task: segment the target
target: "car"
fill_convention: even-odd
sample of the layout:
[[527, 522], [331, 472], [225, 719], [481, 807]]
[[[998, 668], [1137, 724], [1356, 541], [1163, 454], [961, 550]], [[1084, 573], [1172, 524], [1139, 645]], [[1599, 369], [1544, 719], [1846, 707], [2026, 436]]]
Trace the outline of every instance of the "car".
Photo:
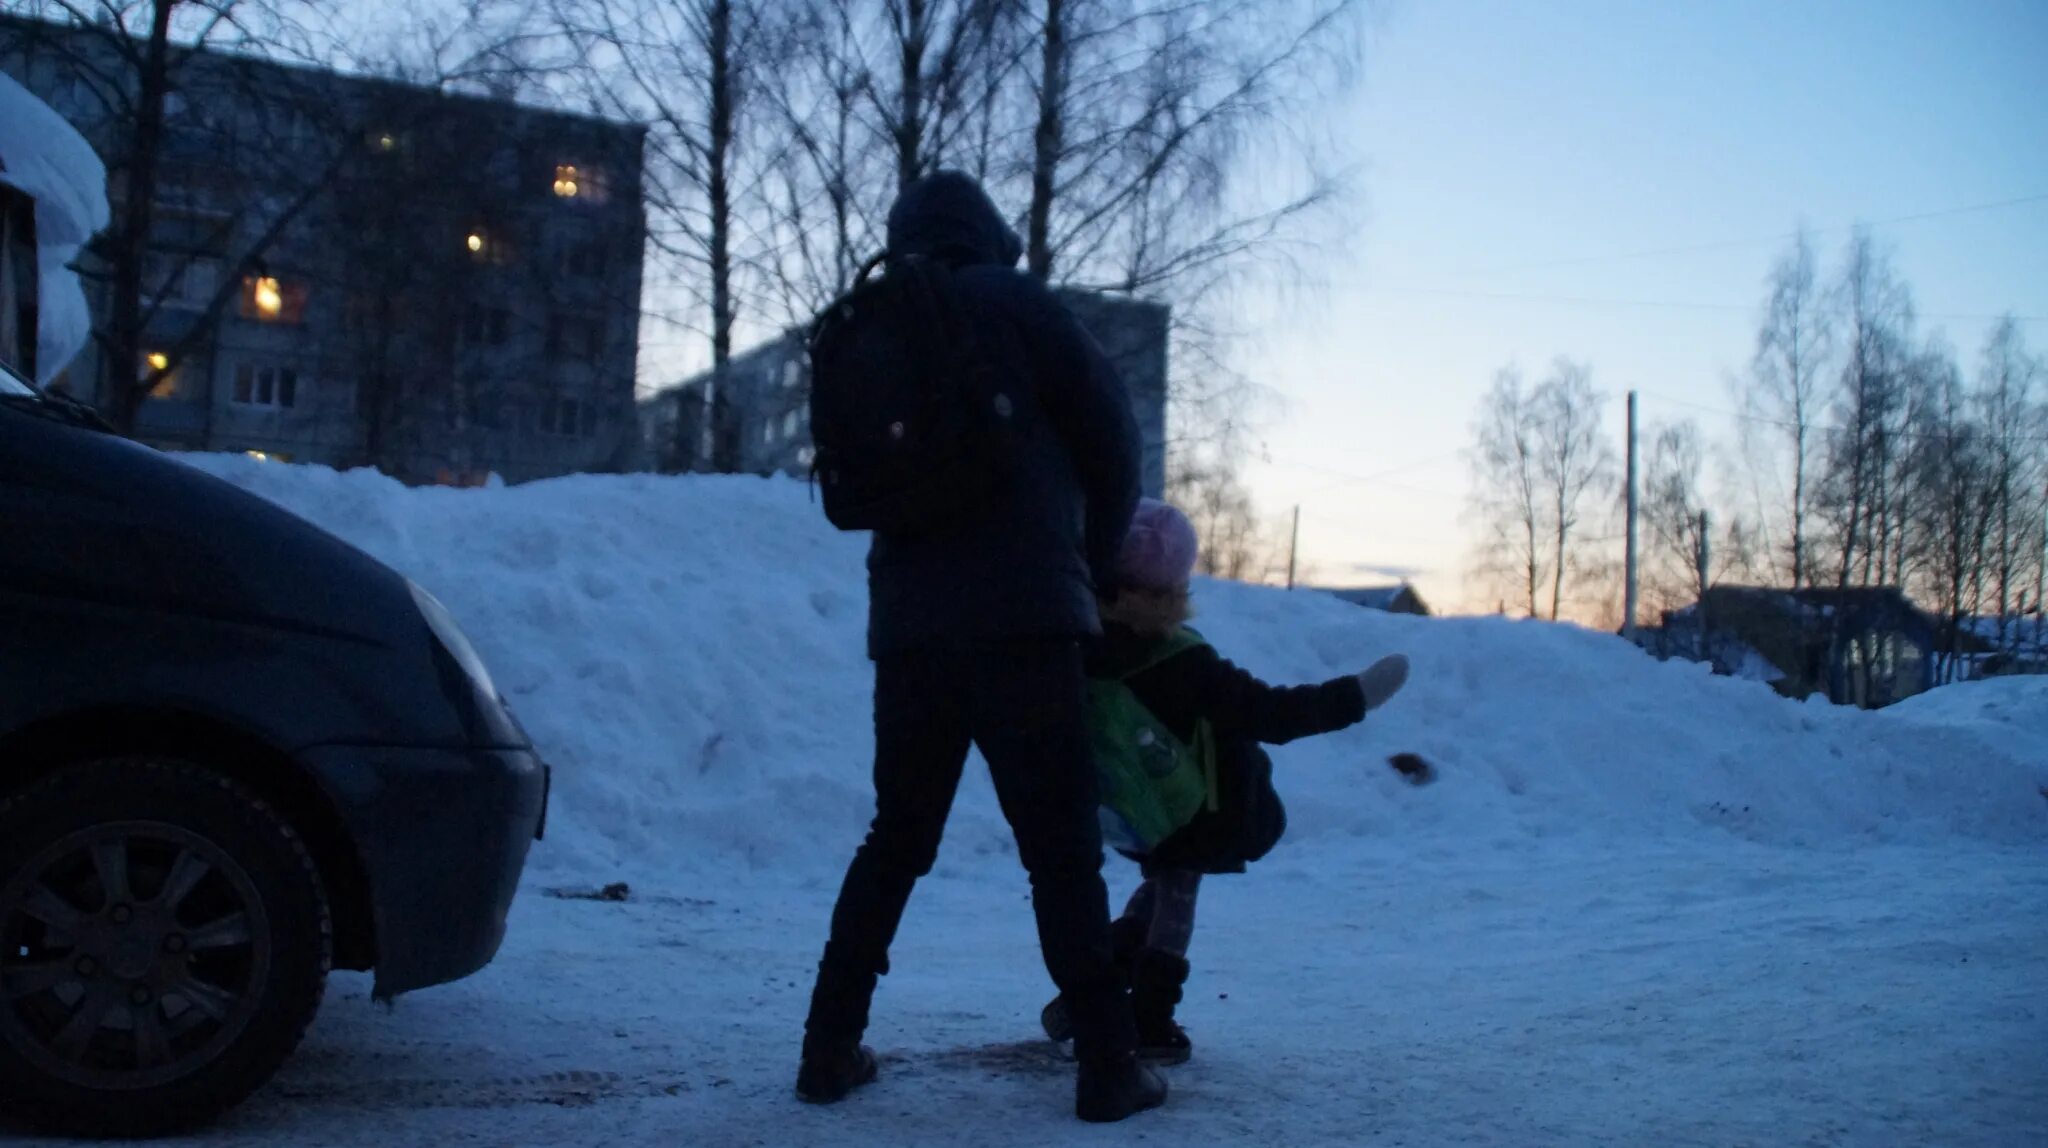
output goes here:
[[[494, 959], [531, 845], [544, 832], [550, 773], [451, 613], [423, 588], [351, 545], [267, 501], [109, 430], [87, 406], [31, 382], [35, 321], [0, 327], [0, 481], [0, 1110], [51, 1133], [135, 1136], [180, 1131], [215, 1117], [259, 1088], [293, 1052], [319, 1009], [331, 968], [371, 970], [380, 999], [465, 977]], [[35, 248], [10, 226], [0, 269], [34, 267]], [[33, 219], [21, 188], [0, 182], [0, 219]], [[9, 295], [10, 315], [35, 316], [34, 299]], [[0, 173], [30, 171], [17, 150]], [[38, 277], [9, 274], [16, 293]]]
[[380, 998], [461, 978], [489, 963], [498, 948], [529, 846], [543, 832], [549, 773], [461, 628], [431, 594], [348, 544], [232, 485], [100, 429], [11, 376], [0, 392], [0, 680], [0, 1104], [63, 1133], [155, 1134], [211, 1118], [261, 1085], [295, 1047], [317, 1010], [329, 968], [373, 969]]

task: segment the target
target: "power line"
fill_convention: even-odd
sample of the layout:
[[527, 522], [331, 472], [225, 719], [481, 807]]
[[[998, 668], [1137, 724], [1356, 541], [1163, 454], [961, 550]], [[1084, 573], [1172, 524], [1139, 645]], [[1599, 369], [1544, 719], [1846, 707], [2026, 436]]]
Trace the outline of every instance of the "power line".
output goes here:
[[1394, 476], [1419, 470], [1461, 457], [1462, 450], [1442, 453], [1414, 462], [1363, 475], [1313, 464], [1293, 462], [1268, 462], [1269, 466], [1332, 476], [1336, 481], [1309, 490], [1301, 497], [1308, 498], [1340, 486], [1369, 484], [1411, 493], [1445, 497], [1463, 497], [1462, 493], [1428, 489], [1387, 481]]
[[[1637, 388], [1640, 393], [1680, 406], [1733, 419], [1791, 430], [1798, 429], [1798, 423], [1770, 417], [1728, 410], [1654, 391]], [[1923, 439], [1939, 441], [1953, 441], [1962, 436], [1946, 433], [1893, 429], [1885, 431], [1891, 437], [1905, 439]], [[1849, 435], [1855, 433], [1854, 429], [1833, 425], [1811, 424], [1806, 428], [1810, 433], [1826, 435]], [[2048, 436], [2021, 435], [2005, 437], [2003, 441], [2040, 444], [2048, 444]]]
[[[1485, 301], [1521, 302], [1541, 304], [1697, 311], [1719, 313], [1737, 312], [1750, 313], [1759, 309], [1757, 304], [1675, 300], [1630, 299], [1440, 288], [1400, 285], [1348, 284], [1339, 287], [1361, 293], [1402, 294]], [[2018, 323], [2048, 323], [2048, 315], [2023, 315], [1938, 312], [1921, 312], [1921, 318], [1953, 322], [1995, 322], [2009, 318]]]
[[1529, 271], [1686, 254], [1701, 253], [1787, 242], [1802, 234], [1821, 235], [1852, 230], [1857, 227], [1882, 227], [1998, 210], [2048, 201], [2048, 192], [2001, 200], [1945, 208], [1864, 222], [1802, 229], [1765, 236], [1704, 242], [1601, 255], [1577, 257], [1498, 267], [1492, 269], [1454, 273], [1455, 277], [1507, 274]]

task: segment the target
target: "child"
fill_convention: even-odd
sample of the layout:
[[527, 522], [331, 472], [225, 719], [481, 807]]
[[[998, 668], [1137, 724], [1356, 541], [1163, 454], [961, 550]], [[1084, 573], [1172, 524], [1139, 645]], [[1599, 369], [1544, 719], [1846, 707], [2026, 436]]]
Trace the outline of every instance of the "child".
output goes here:
[[[1344, 729], [1385, 703], [1406, 682], [1407, 659], [1395, 653], [1363, 671], [1314, 686], [1271, 687], [1225, 660], [1185, 623], [1190, 615], [1189, 585], [1199, 546], [1192, 523], [1171, 505], [1148, 499], [1140, 504], [1119, 555], [1117, 595], [1101, 604], [1105, 636], [1090, 658], [1090, 722], [1103, 798], [1104, 841], [1141, 864], [1143, 880], [1111, 930], [1119, 963], [1129, 976], [1143, 1057], [1172, 1065], [1188, 1060], [1192, 1045], [1173, 1017], [1190, 967], [1186, 959], [1199, 884], [1203, 873], [1237, 873], [1265, 854], [1284, 832], [1285, 814], [1271, 785], [1271, 762], [1260, 746]], [[1072, 1035], [1063, 1000], [1055, 997], [1041, 1015], [1052, 1040]]]

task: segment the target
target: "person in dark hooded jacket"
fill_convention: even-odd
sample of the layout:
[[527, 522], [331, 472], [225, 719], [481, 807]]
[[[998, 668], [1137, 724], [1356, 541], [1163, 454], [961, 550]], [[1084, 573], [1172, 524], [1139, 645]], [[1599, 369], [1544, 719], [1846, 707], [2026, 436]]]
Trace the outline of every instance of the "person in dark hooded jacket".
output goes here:
[[860, 1043], [875, 988], [915, 881], [930, 871], [970, 746], [981, 748], [1029, 877], [1045, 966], [1072, 1011], [1078, 1064], [1076, 1113], [1086, 1120], [1118, 1120], [1164, 1101], [1165, 1081], [1138, 1060], [1130, 995], [1112, 954], [1095, 775], [1085, 720], [1084, 642], [1101, 633], [1096, 598], [1110, 592], [1119, 548], [1139, 496], [1139, 440], [1126, 393], [1105, 354], [1043, 285], [1015, 268], [1022, 246], [975, 180], [956, 172], [938, 172], [906, 186], [888, 217], [889, 253], [945, 261], [982, 360], [1000, 372], [1015, 408], [1007, 433], [1014, 463], [988, 503], [962, 524], [911, 539], [876, 535], [870, 553], [869, 651], [875, 662], [875, 819], [844, 876], [812, 997], [796, 1089], [806, 1101], [833, 1102], [876, 1076], [874, 1054]]

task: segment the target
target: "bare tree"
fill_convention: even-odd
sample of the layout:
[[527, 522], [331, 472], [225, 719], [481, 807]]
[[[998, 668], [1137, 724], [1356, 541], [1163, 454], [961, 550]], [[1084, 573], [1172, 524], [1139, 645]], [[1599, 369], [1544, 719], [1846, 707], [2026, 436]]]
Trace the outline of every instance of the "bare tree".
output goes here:
[[[115, 201], [112, 225], [90, 244], [87, 275], [106, 284], [96, 342], [100, 350], [99, 402], [115, 428], [131, 433], [143, 400], [207, 339], [221, 314], [238, 296], [241, 282], [285, 227], [318, 196], [334, 150], [318, 146], [330, 133], [304, 131], [306, 118], [322, 105], [307, 78], [261, 83], [249, 65], [259, 54], [308, 59], [316, 52], [309, 5], [291, 2], [202, 3], [197, 0], [30, 0], [4, 28], [7, 50], [61, 69], [85, 98], [71, 113], [83, 120], [107, 167]], [[240, 183], [239, 209], [188, 244], [186, 259], [160, 256], [152, 242], [164, 203], [191, 181]], [[204, 252], [213, 283], [197, 322], [185, 323], [180, 336], [145, 359], [145, 336], [169, 294], [182, 293], [195, 249]], [[262, 144], [241, 149], [231, 165], [200, 171], [166, 151], [168, 137], [197, 128], [240, 142], [262, 138]], [[203, 117], [223, 113], [243, 116], [251, 123], [234, 132], [203, 122]], [[298, 189], [278, 198], [276, 189]]]
[[[1034, 6], [1040, 48], [1031, 77], [1034, 101], [1026, 259], [1033, 272], [1124, 290], [1147, 290], [1284, 245], [1293, 224], [1340, 197], [1342, 181], [1311, 169], [1299, 187], [1266, 200], [1272, 177], [1307, 157], [1287, 119], [1348, 81], [1363, 3], [1347, 0], [1041, 0]], [[1264, 170], [1259, 193], [1239, 186], [1244, 160], [1256, 157]]]
[[1649, 561], [1645, 563], [1645, 595], [1655, 609], [1674, 610], [1703, 598], [1709, 585], [1701, 578], [1699, 556], [1711, 525], [1700, 483], [1705, 454], [1697, 423], [1689, 420], [1657, 429], [1646, 457], [1640, 515], [1651, 542]]
[[[464, 0], [462, 19], [450, 28], [425, 20], [407, 29], [410, 58], [360, 48], [333, 22], [329, 6], [298, 0], [31, 0], [0, 26], [0, 52], [10, 51], [69, 86], [72, 108], [107, 163], [115, 210], [113, 224], [89, 246], [84, 274], [105, 285], [95, 338], [99, 351], [99, 401], [116, 428], [132, 433], [145, 397], [169, 383], [184, 363], [211, 343], [220, 320], [232, 306], [249, 306], [250, 285], [266, 277], [266, 260], [285, 232], [325, 202], [345, 165], [359, 152], [368, 122], [353, 103], [336, 100], [320, 71], [272, 67], [274, 62], [351, 65], [355, 70], [389, 73], [428, 88], [458, 87], [506, 73], [519, 47], [516, 37], [489, 38], [501, 29], [492, 0]], [[171, 308], [181, 312], [175, 322], [158, 321]]]
[[1550, 620], [1558, 619], [1568, 572], [1588, 569], [1583, 555], [1573, 549], [1588, 502], [1600, 503], [1612, 492], [1616, 479], [1616, 453], [1601, 424], [1606, 399], [1591, 386], [1590, 367], [1559, 357], [1547, 378], [1532, 392], [1531, 403], [1536, 446], [1537, 475], [1548, 514], [1551, 586]]
[[1291, 188], [1272, 176], [1287, 167], [1306, 168], [1299, 113], [1348, 78], [1360, 0], [807, 0], [793, 23], [801, 29], [770, 87], [776, 94], [774, 209], [778, 254], [765, 277], [771, 293], [788, 301], [785, 320], [802, 320], [844, 287], [861, 258], [878, 247], [889, 196], [907, 180], [941, 165], [967, 168], [985, 181], [1001, 202], [1021, 203], [1028, 269], [1063, 285], [1146, 295], [1173, 307], [1174, 369], [1169, 391], [1176, 452], [1197, 451], [1181, 472], [1220, 476], [1225, 444], [1242, 451], [1250, 380], [1228, 364], [1244, 333], [1231, 328], [1232, 297], [1253, 275], [1307, 249], [1307, 229], [1342, 199], [1343, 181], [1309, 169]]
[[1176, 456], [1167, 481], [1166, 497], [1188, 514], [1202, 543], [1196, 572], [1233, 581], [1264, 581], [1284, 559], [1284, 544], [1259, 514], [1248, 489], [1244, 486], [1236, 469], [1205, 455], [1186, 453]]
[[863, 262], [879, 249], [885, 201], [875, 188], [894, 185], [882, 174], [890, 163], [866, 116], [871, 82], [858, 41], [860, 30], [851, 7], [840, 0], [805, 0], [790, 7], [774, 33], [779, 66], [762, 72], [758, 91], [767, 108], [759, 122], [762, 145], [753, 149], [760, 170], [757, 229], [764, 238], [758, 261], [763, 312], [772, 312], [774, 325], [793, 326], [807, 321], [850, 287]]
[[1781, 440], [1790, 464], [1791, 489], [1782, 508], [1786, 574], [1795, 590], [1813, 579], [1806, 531], [1816, 429], [1823, 407], [1822, 374], [1831, 339], [1831, 324], [1819, 281], [1815, 253], [1810, 237], [1803, 230], [1773, 267], [1768, 280], [1769, 293], [1744, 398], [1746, 410], [1756, 418], [1742, 423], [1745, 435], [1762, 426], [1772, 438]]
[[766, 0], [554, 0], [553, 21], [567, 38], [579, 66], [584, 96], [604, 111], [650, 124], [643, 192], [649, 210], [649, 244], [669, 261], [674, 287], [696, 298], [706, 312], [712, 370], [712, 469], [730, 471], [739, 466], [738, 417], [725, 377], [740, 316], [738, 273], [748, 255], [737, 250], [743, 234], [742, 206], [754, 189], [739, 186], [742, 144], [749, 138], [759, 75], [775, 43]]
[[1916, 557], [1924, 575], [1921, 581], [1940, 621], [1942, 646], [1936, 670], [1939, 680], [1955, 680], [1961, 633], [1966, 618], [1975, 612], [1980, 600], [1994, 514], [1990, 445], [1981, 427], [1973, 422], [1970, 403], [1952, 359], [1937, 347], [1924, 356], [1920, 369], [1931, 374], [1935, 402], [1910, 445], [1914, 494], [1910, 502]]
[[1505, 581], [1511, 579], [1528, 617], [1538, 616], [1538, 594], [1546, 569], [1546, 507], [1543, 488], [1542, 436], [1539, 407], [1518, 370], [1510, 365], [1497, 373], [1474, 425], [1475, 443], [1468, 456], [1474, 473], [1472, 513], [1482, 532], [1481, 550], [1483, 565]]
[[1881, 585], [1894, 576], [1898, 466], [1908, 411], [1912, 307], [1909, 295], [1868, 233], [1860, 232], [1852, 239], [1834, 292], [1844, 336], [1844, 357], [1833, 403], [1836, 423], [1827, 445], [1824, 470], [1816, 495], [1832, 547], [1834, 581], [1839, 587]]
[[2043, 547], [2039, 540], [2044, 514], [2042, 491], [2048, 480], [2048, 411], [2033, 397], [2041, 366], [2026, 350], [2018, 323], [2008, 317], [1995, 327], [1984, 346], [1976, 398], [1987, 444], [1992, 553], [1989, 559], [1990, 594], [1996, 610], [1996, 640], [2000, 648], [2009, 652], [2019, 638], [2011, 624], [2017, 600], [2023, 600], [2028, 583], [2037, 582]]

